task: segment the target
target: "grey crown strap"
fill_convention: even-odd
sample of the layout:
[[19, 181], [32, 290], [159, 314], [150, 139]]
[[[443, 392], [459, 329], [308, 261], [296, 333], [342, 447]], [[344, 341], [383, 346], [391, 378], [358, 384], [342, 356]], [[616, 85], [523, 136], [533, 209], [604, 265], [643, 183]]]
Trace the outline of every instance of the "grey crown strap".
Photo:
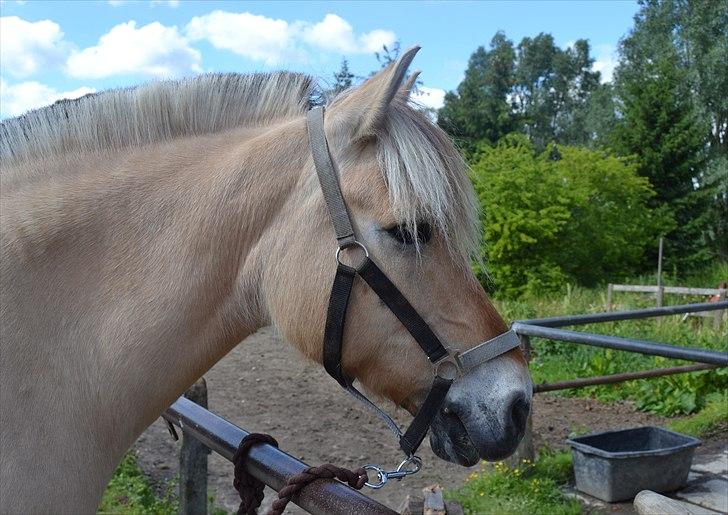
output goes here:
[[343, 248], [354, 243], [355, 237], [348, 212], [342, 196], [337, 172], [334, 168], [334, 163], [329, 150], [324, 127], [324, 107], [316, 107], [308, 111], [307, 118], [309, 137], [309, 143], [319, 181], [334, 229], [339, 248]]

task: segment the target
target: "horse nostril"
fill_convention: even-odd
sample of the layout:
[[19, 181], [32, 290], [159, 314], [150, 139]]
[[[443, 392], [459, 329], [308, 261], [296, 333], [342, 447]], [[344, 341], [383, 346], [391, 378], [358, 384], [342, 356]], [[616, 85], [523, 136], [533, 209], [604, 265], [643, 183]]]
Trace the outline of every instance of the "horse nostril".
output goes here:
[[510, 404], [508, 413], [510, 416], [510, 421], [513, 425], [520, 432], [525, 426], [530, 409], [530, 404], [526, 399], [524, 394], [516, 394]]

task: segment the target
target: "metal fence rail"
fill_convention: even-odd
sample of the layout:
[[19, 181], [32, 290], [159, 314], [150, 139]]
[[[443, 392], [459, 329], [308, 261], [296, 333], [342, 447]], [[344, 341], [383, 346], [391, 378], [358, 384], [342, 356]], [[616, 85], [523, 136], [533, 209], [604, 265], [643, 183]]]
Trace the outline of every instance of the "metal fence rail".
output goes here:
[[687, 313], [712, 311], [728, 309], [728, 301], [717, 301], [719, 302], [699, 303], [636, 310], [618, 311], [613, 311], [602, 313], [577, 315], [559, 316], [536, 319], [532, 319], [516, 322], [526, 324], [547, 327], [557, 327], [616, 321], [674, 315]]
[[[240, 442], [247, 432], [186, 398], [181, 397], [163, 413], [164, 418], [218, 454], [231, 461]], [[333, 480], [317, 480], [302, 489], [299, 494], [293, 497], [293, 502], [308, 512], [316, 514], [367, 513], [393, 515], [394, 511], [340, 482]], [[247, 470], [255, 477], [277, 491], [283, 486], [287, 478], [302, 471], [308, 465], [272, 446], [264, 444], [251, 447], [246, 464]]]
[[534, 325], [517, 322], [512, 325], [513, 330], [520, 335], [532, 336], [613, 349], [651, 355], [717, 365], [722, 366], [728, 366], [728, 353], [704, 349], [689, 348], [643, 340], [632, 339], [581, 332]]

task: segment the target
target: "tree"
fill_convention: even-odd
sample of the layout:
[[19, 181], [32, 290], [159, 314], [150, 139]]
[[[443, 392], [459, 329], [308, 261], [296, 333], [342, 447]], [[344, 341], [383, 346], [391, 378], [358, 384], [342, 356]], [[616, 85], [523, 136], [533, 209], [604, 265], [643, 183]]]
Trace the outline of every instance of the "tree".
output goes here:
[[647, 203], [654, 193], [647, 179], [637, 176], [636, 165], [608, 153], [580, 147], [553, 145], [539, 154], [524, 135], [511, 135], [502, 139], [495, 147], [485, 146], [476, 154], [472, 166], [474, 183], [482, 208], [484, 235], [483, 252], [498, 295], [506, 297], [537, 296], [563, 289], [568, 282], [589, 286], [622, 277], [640, 264], [645, 248], [654, 243], [655, 235], [666, 222], [660, 212], [651, 210]]
[[332, 88], [332, 91], [334, 95], [351, 87], [356, 76], [350, 71], [347, 59], [343, 58], [339, 71], [333, 74], [335, 82]]
[[508, 97], [514, 85], [515, 52], [511, 41], [507, 39], [504, 33], [499, 32], [492, 38], [489, 51], [481, 46], [471, 55], [464, 79], [459, 85], [456, 92], [448, 92], [445, 97], [443, 106], [438, 113], [438, 123], [447, 131], [456, 138], [466, 152], [473, 152], [480, 142], [493, 144], [516, 128], [516, 120], [508, 101]]
[[724, 261], [728, 260], [728, 94], [728, 74], [725, 70], [728, 62], [728, 0], [685, 0], [673, 3], [679, 28], [676, 32], [681, 42], [677, 47], [684, 52], [684, 60], [691, 74], [691, 79], [700, 101], [700, 107], [709, 126], [706, 165], [699, 181], [709, 194], [708, 222], [705, 229], [705, 234], [713, 254]]
[[706, 262], [710, 257], [705, 234], [709, 218], [707, 207], [710, 203], [708, 191], [700, 183], [699, 178], [706, 164], [708, 125], [697, 102], [690, 69], [683, 57], [675, 40], [678, 24], [674, 1], [644, 1], [635, 19], [635, 27], [620, 44], [620, 63], [616, 71], [615, 82], [620, 118], [612, 134], [612, 147], [621, 154], [636, 156], [640, 175], [648, 178], [657, 193], [652, 200], [653, 207], [662, 206], [670, 212], [675, 222], [675, 228], [665, 236], [668, 243], [665, 262], [684, 273]]
[[601, 96], [602, 103], [595, 107], [590, 104], [591, 95], [600, 88], [600, 73], [591, 71], [593, 62], [587, 40], [579, 40], [571, 47], [563, 50], [556, 46], [551, 35], [542, 33], [533, 38], [525, 37], [515, 49], [512, 42], [501, 31], [492, 38], [489, 51], [481, 47], [472, 54], [464, 79], [455, 92], [448, 93], [439, 114], [440, 124], [454, 136], [461, 139], [465, 149], [471, 151], [481, 142], [495, 143], [508, 132], [517, 131], [525, 133], [538, 149], [543, 149], [551, 142], [574, 144], [591, 144], [599, 137], [592, 132], [604, 124], [594, 124], [596, 114], [606, 114], [594, 108], [604, 106], [605, 97]]
[[[400, 41], [395, 41], [391, 46], [383, 45], [381, 51], [375, 52], [375, 57], [379, 64], [381, 69], [385, 68], [397, 60], [399, 56], [401, 49], [401, 45]], [[378, 70], [374, 70], [371, 74], [372, 75], [376, 74]]]

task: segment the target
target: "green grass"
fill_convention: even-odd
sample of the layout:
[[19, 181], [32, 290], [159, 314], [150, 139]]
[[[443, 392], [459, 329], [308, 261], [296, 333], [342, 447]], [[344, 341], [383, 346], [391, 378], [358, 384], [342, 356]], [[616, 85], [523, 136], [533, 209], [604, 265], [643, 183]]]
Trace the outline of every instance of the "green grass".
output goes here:
[[581, 506], [577, 500], [564, 496], [563, 487], [569, 482], [572, 472], [570, 452], [552, 452], [542, 449], [535, 463], [524, 462], [518, 468], [512, 468], [502, 462], [493, 465], [484, 463], [479, 472], [473, 472], [460, 488], [446, 494], [447, 498], [459, 502], [467, 514], [496, 513], [506, 515], [529, 515], [537, 513], [541, 515], [568, 515], [581, 513]]
[[[117, 468], [104, 494], [98, 509], [98, 514], [133, 515], [175, 515], [179, 513], [179, 503], [177, 497], [177, 479], [172, 480], [167, 486], [164, 495], [159, 496], [144, 473], [138, 465], [136, 452], [132, 449], [125, 456]], [[208, 514], [213, 515], [228, 515], [227, 510], [215, 505], [214, 496], [210, 495], [208, 499]]]
[[728, 434], [728, 393], [724, 393], [715, 395], [709, 400], [701, 411], [694, 415], [673, 421], [668, 425], [669, 429], [682, 433], [702, 438], [707, 438], [718, 435], [724, 435]]
[[[610, 385], [562, 391], [559, 395], [593, 397], [603, 401], [632, 400], [639, 409], [667, 416], [695, 413], [704, 407], [712, 396], [728, 392], [728, 368], [669, 376], [647, 380], [639, 380]], [[682, 361], [534, 338], [531, 369], [535, 383], [547, 382], [686, 364]], [[692, 317], [685, 321], [679, 316], [666, 317], [576, 326], [576, 330], [608, 335], [641, 339], [683, 346], [728, 351], [728, 323], [724, 323], [718, 330], [713, 327], [713, 319]], [[496, 301], [497, 308], [510, 320], [559, 315], [602, 312], [606, 301], [606, 288], [590, 290], [576, 287], [568, 287], [565, 294], [556, 298], [513, 301]], [[721, 277], [728, 277], [728, 264], [717, 265], [679, 283], [688, 286], [717, 286]], [[616, 309], [636, 309], [654, 306], [654, 298], [647, 295], [616, 293], [613, 300]], [[690, 297], [666, 295], [666, 304], [678, 304], [704, 301], [705, 297]], [[654, 278], [642, 278], [624, 281], [628, 283], [654, 283]], [[667, 284], [675, 281], [668, 277]]]
[[130, 451], [125, 456], [115, 472], [104, 494], [98, 510], [98, 514], [151, 515], [174, 515], [178, 513], [179, 507], [175, 497], [172, 493], [176, 482], [172, 482], [168, 486], [166, 494], [163, 498], [158, 497], [147, 477], [139, 467], [135, 451]]

